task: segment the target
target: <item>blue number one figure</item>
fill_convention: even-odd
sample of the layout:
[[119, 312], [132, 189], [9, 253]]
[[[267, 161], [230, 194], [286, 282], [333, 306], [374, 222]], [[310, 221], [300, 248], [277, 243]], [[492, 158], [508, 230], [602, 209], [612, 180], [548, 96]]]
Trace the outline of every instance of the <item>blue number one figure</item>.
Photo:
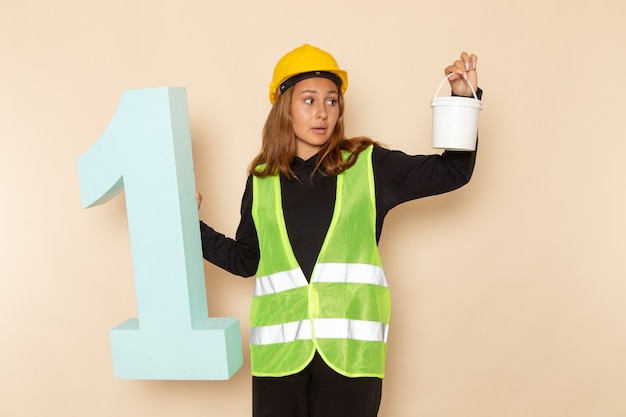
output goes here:
[[124, 189], [125, 194], [135, 285], [138, 318], [128, 319], [110, 331], [114, 373], [117, 379], [228, 380], [243, 364], [239, 322], [233, 318], [209, 318], [208, 314], [194, 176], [190, 133], [185, 90], [181, 88], [164, 87], [126, 91], [108, 127], [92, 147], [78, 159], [78, 171], [83, 208], [105, 203]]

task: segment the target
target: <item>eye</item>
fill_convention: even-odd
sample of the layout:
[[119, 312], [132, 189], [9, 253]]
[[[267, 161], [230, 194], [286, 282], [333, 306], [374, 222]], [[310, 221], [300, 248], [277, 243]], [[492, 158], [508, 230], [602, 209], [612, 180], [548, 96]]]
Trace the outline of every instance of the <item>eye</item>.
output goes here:
[[328, 105], [335, 106], [337, 103], [337, 99], [331, 98], [333, 99], [328, 99], [327, 102]]
[[306, 98], [302, 101], [304, 101], [304, 103], [309, 104], [313, 104], [313, 101], [315, 101], [311, 98]]

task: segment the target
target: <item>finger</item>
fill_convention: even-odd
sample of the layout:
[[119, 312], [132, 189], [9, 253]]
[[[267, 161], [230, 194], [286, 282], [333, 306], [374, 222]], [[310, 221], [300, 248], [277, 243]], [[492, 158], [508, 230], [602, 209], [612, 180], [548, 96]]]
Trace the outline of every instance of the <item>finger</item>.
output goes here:
[[462, 63], [462, 68], [467, 72], [472, 69], [472, 64], [470, 55], [466, 52], [462, 52], [460, 56], [460, 60]]
[[458, 60], [454, 62], [455, 72], [465, 79], [467, 78], [467, 73], [470, 69], [470, 64], [466, 62], [463, 60]]
[[461, 60], [465, 63], [463, 64], [467, 64], [466, 68], [470, 68], [468, 70], [475, 70], [476, 68], [478, 57], [474, 54], [469, 54], [465, 52], [464, 51], [461, 55]]
[[471, 54], [470, 57], [471, 66], [473, 70], [476, 70], [478, 58], [475, 54]]
[[452, 81], [460, 78], [463, 76], [464, 70], [456, 65], [456, 63], [445, 68], [444, 72], [446, 76], [451, 76], [448, 78]]
[[463, 63], [463, 69], [467, 72], [471, 71], [476, 69], [477, 60], [477, 56], [474, 54], [469, 54], [466, 52], [462, 52], [464, 53], [461, 53], [460, 59]]

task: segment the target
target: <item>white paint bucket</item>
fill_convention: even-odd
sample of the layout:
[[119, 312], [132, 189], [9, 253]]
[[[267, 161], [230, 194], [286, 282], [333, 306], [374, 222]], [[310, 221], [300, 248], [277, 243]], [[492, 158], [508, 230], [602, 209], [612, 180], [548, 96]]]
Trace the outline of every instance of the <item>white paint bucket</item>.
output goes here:
[[442, 82], [439, 86], [431, 103], [432, 113], [432, 147], [442, 149], [472, 151], [476, 150], [476, 142], [477, 138], [479, 113], [482, 108], [482, 103], [477, 97], [474, 89], [468, 79], [467, 81], [474, 96], [473, 98], [453, 96], [449, 97], [437, 97], [443, 85], [453, 73], [450, 73]]

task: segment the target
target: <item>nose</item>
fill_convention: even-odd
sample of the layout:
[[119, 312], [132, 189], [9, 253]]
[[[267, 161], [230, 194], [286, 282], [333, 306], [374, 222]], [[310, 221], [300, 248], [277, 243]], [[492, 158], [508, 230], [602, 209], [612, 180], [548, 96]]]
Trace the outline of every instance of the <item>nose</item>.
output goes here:
[[321, 102], [322, 103], [318, 103], [317, 114], [317, 118], [319, 118], [323, 120], [326, 120], [328, 116], [328, 114], [325, 103]]

